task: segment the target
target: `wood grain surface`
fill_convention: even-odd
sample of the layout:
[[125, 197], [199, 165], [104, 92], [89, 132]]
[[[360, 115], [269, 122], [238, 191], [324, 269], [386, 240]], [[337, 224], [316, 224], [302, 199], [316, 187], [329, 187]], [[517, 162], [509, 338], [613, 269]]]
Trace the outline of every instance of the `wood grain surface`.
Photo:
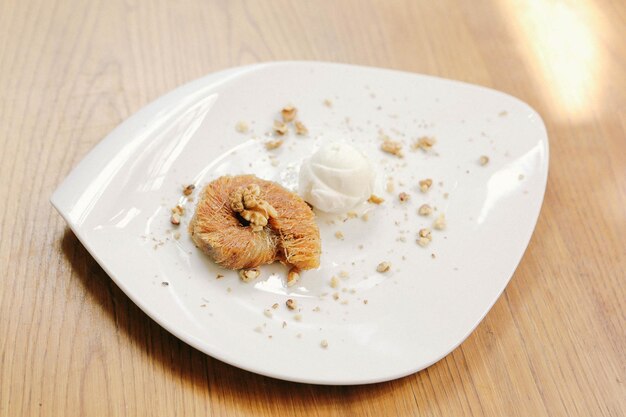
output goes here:
[[[335, 1], [274, 1], [0, 0], [0, 416], [337, 416], [341, 415], [484, 416], [626, 416], [626, 4], [623, 0]], [[153, 322], [117, 288], [67, 228], [48, 200], [53, 190], [86, 153], [113, 128], [148, 102], [183, 83], [224, 67], [282, 59], [314, 59], [393, 68], [467, 81], [502, 90], [526, 101], [543, 115], [549, 133], [551, 150], [550, 173], [545, 201], [533, 239], [506, 291], [474, 333], [449, 356], [422, 372], [391, 382], [368, 386], [330, 387], [295, 384], [258, 376], [221, 363], [182, 343]]]

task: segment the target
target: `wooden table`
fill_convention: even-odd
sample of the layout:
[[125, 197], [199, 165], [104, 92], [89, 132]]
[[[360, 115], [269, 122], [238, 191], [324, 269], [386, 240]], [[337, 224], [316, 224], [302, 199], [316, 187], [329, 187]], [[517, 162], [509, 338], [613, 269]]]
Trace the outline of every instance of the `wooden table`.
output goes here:
[[[341, 1], [59, 1], [2, 1], [0, 5], [0, 348], [0, 416], [201, 416], [381, 415], [468, 416], [625, 416], [626, 408], [626, 4], [623, 0]], [[140, 311], [110, 280], [47, 202], [53, 190], [80, 159], [117, 124], [152, 100], [180, 84], [224, 67], [281, 59], [315, 59], [394, 68], [472, 82], [499, 89], [525, 100], [542, 114], [549, 133], [551, 149], [550, 173], [544, 206], [531, 244], [505, 293], [475, 332], [449, 356], [422, 372], [395, 381], [368, 386], [324, 387], [283, 382], [242, 371], [213, 359], [175, 339]]]

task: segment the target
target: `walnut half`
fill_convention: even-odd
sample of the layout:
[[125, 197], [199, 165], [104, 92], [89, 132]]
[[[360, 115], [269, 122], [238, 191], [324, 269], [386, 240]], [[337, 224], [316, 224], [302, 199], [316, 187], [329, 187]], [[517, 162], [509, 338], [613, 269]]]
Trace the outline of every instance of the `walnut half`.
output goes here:
[[263, 229], [267, 224], [270, 217], [277, 217], [278, 215], [275, 209], [266, 201], [260, 198], [260, 187], [254, 183], [247, 186], [239, 188], [230, 195], [230, 207], [244, 219], [248, 221], [253, 231], [257, 232]]

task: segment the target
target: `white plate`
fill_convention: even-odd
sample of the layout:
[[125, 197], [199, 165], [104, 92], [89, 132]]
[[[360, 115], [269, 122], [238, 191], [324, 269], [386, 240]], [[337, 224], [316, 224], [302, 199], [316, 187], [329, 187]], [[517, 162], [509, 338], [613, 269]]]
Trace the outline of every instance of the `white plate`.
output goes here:
[[[358, 384], [390, 380], [421, 370], [445, 356], [463, 341], [487, 313], [505, 287], [524, 253], [537, 219], [545, 188], [548, 166], [548, 139], [540, 116], [524, 102], [494, 90], [432, 77], [380, 69], [312, 62], [282, 62], [241, 67], [210, 75], [181, 87], [150, 104], [115, 129], [83, 159], [52, 196], [52, 202], [87, 249], [121, 289], [152, 318], [183, 341], [220, 360], [257, 373], [288, 380], [324, 384]], [[263, 266], [262, 277], [252, 284], [241, 283], [235, 272], [220, 270], [195, 248], [185, 230], [194, 206], [189, 202], [180, 240], [174, 239], [168, 210], [181, 200], [181, 185], [192, 182], [200, 186], [221, 175], [249, 173], [293, 187], [301, 159], [331, 137], [343, 137], [363, 150], [378, 165], [378, 192], [387, 202], [370, 208], [369, 220], [353, 219], [329, 224], [330, 216], [319, 216], [323, 248], [321, 268], [304, 273], [298, 286], [287, 289], [283, 282], [286, 271], [282, 265]], [[272, 160], [263, 145], [278, 111], [286, 103], [294, 103], [311, 134], [305, 138], [291, 134]], [[446, 214], [448, 226], [445, 231], [433, 231], [433, 242], [425, 249], [414, 241], [419, 228], [432, 226], [432, 219], [416, 215], [416, 208], [427, 202]], [[403, 160], [380, 152], [379, 130], [405, 143]], [[412, 139], [425, 135], [437, 137], [434, 153], [409, 150]], [[337, 291], [329, 287], [329, 279], [344, 270], [350, 275]], [[301, 310], [301, 321], [283, 305], [288, 297], [296, 300]], [[422, 195], [416, 181], [427, 177], [434, 179], [432, 190]], [[392, 271], [381, 275], [374, 270], [381, 261], [392, 262]], [[235, 132], [235, 124], [242, 119], [252, 127], [248, 134]], [[389, 175], [395, 179], [395, 192], [387, 193], [383, 188]], [[412, 195], [410, 201], [401, 205], [396, 195], [403, 190]], [[268, 317], [263, 312], [276, 302], [281, 306]], [[487, 166], [478, 165], [480, 155], [490, 156]], [[336, 230], [344, 233], [344, 241], [333, 236]]]

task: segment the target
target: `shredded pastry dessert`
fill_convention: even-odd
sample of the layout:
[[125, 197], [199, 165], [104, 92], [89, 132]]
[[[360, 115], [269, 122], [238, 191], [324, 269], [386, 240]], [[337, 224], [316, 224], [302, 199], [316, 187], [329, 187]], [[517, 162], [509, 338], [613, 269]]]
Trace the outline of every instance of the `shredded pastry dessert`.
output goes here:
[[298, 196], [275, 183], [260, 179], [253, 175], [222, 176], [207, 185], [199, 197], [195, 213], [189, 225], [189, 232], [195, 244], [215, 262], [225, 268], [237, 270], [253, 268], [278, 261], [291, 267], [291, 279], [297, 279], [298, 270], [315, 268], [319, 266], [321, 247], [319, 230], [314, 220], [315, 216], [310, 207]]

